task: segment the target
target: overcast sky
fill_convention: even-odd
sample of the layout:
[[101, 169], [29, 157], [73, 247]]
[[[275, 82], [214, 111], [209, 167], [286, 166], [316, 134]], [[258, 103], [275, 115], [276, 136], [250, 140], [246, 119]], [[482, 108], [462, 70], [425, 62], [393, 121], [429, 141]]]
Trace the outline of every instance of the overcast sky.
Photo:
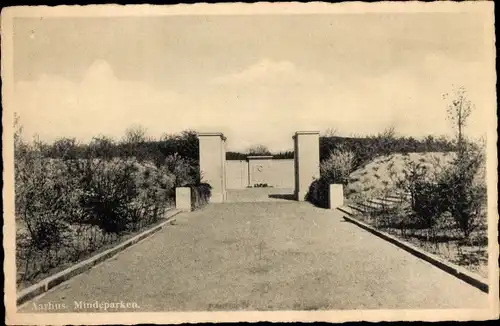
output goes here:
[[399, 134], [415, 136], [451, 134], [450, 124], [445, 120], [446, 106], [441, 94], [451, 91], [453, 84], [465, 86], [477, 108], [471, 117], [468, 132], [474, 136], [484, 132], [486, 112], [493, 110], [490, 99], [495, 86], [488, 83], [493, 73], [484, 17], [479, 14], [454, 13], [368, 14], [122, 17], [106, 18], [15, 18], [14, 23], [15, 110], [19, 113], [26, 135], [38, 134], [45, 141], [68, 135], [86, 141], [98, 134], [119, 138], [130, 125], [143, 125], [153, 137], [188, 129], [199, 131], [223, 131], [228, 138], [228, 149], [243, 150], [253, 144], [263, 144], [274, 150], [292, 149], [292, 134], [298, 130], [324, 130], [335, 127], [341, 135], [377, 133], [393, 125]]

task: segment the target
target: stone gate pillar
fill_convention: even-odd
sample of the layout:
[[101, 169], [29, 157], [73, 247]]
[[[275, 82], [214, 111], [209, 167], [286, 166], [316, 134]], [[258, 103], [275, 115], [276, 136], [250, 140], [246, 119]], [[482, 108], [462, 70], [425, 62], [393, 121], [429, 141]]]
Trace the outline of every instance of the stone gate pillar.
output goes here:
[[293, 137], [294, 141], [295, 177], [295, 196], [298, 201], [304, 201], [309, 187], [315, 178], [319, 178], [320, 174], [319, 157], [319, 131], [297, 131]]
[[226, 139], [222, 133], [218, 132], [206, 132], [204, 133], [198, 133], [199, 145], [199, 157], [200, 171], [203, 181], [211, 185], [212, 191], [211, 202], [224, 202], [226, 198], [225, 163], [226, 147], [225, 143]]

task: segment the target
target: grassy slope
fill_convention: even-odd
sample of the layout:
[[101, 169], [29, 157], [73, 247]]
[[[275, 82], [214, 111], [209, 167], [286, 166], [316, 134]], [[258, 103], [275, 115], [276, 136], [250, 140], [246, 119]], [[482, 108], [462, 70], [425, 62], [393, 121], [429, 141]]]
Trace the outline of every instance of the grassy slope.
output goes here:
[[346, 195], [347, 199], [351, 201], [355, 201], [360, 198], [371, 198], [379, 196], [385, 193], [394, 193], [398, 192], [395, 186], [396, 179], [403, 177], [403, 172], [406, 162], [412, 161], [427, 166], [428, 173], [432, 173], [449, 163], [453, 159], [454, 153], [432, 152], [434, 153], [410, 153], [406, 155], [402, 154], [394, 154], [387, 156], [381, 156], [376, 158], [371, 162], [350, 174]]

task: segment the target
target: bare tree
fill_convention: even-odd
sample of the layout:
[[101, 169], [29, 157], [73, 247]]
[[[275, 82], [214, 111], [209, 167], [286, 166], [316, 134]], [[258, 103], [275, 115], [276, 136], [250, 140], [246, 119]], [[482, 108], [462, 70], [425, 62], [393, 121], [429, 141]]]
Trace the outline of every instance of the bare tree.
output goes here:
[[252, 155], [271, 155], [271, 153], [268, 148], [264, 145], [257, 145], [249, 148], [248, 152]]
[[23, 132], [23, 127], [20, 120], [20, 116], [16, 113], [14, 113], [14, 139], [17, 143], [17, 141], [21, 141]]
[[59, 138], [52, 144], [51, 149], [53, 157], [57, 158], [66, 159], [75, 159], [78, 154], [78, 144], [75, 138], [61, 137], [63, 138]]
[[[461, 86], [453, 89], [453, 93], [451, 101], [448, 105], [447, 111], [449, 120], [453, 123], [453, 127], [456, 129], [457, 135], [457, 144], [458, 154], [461, 155], [464, 150], [464, 129], [466, 125], [467, 120], [475, 108], [474, 104], [468, 99], [467, 94], [465, 87]], [[447, 99], [451, 96], [447, 93], [443, 95], [443, 99]]]
[[333, 137], [338, 135], [338, 131], [337, 128], [328, 128], [323, 134], [324, 137]]
[[124, 142], [126, 143], [130, 143], [134, 144], [141, 143], [146, 141], [146, 137], [147, 129], [139, 125], [135, 125], [126, 129], [124, 138]]
[[142, 161], [148, 157], [148, 150], [146, 142], [149, 140], [146, 138], [147, 129], [139, 125], [134, 125], [126, 129], [125, 134], [122, 141], [124, 152], [123, 150], [123, 154], [127, 157], [134, 157], [140, 161]]
[[392, 125], [387, 128], [381, 133], [379, 133], [379, 137], [381, 138], [388, 139], [394, 139], [396, 136], [396, 130], [394, 125]]
[[[466, 238], [470, 240], [471, 233], [481, 222], [484, 210], [486, 198], [486, 188], [485, 181], [475, 178], [484, 163], [484, 154], [481, 148], [480, 144], [476, 144], [465, 137], [464, 130], [466, 126], [467, 120], [475, 108], [474, 104], [468, 99], [466, 89], [463, 87], [454, 88], [454, 92], [447, 109], [448, 117], [456, 130], [457, 144], [457, 155], [448, 168], [442, 176], [441, 184], [445, 186], [443, 194], [446, 194], [445, 203], [454, 219]], [[448, 94], [444, 94], [443, 98], [448, 99]]]

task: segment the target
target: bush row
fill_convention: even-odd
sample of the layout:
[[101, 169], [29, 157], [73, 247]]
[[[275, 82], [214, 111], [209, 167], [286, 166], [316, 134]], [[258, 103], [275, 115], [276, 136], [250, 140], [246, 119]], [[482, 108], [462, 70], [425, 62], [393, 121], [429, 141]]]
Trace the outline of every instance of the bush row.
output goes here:
[[[228, 151], [227, 153], [226, 151], [226, 159], [229, 160], [246, 160], [247, 156], [251, 155], [250, 153], [236, 152], [232, 151]], [[285, 151], [283, 152], [271, 153], [268, 155], [272, 155], [274, 159], [293, 159], [294, 157], [294, 152], [292, 151]]]
[[356, 137], [320, 136], [320, 161], [324, 161], [330, 157], [331, 153], [337, 150], [352, 152], [355, 158], [353, 169], [356, 169], [371, 161], [377, 156], [388, 155], [397, 153], [440, 152], [448, 152], [456, 150], [455, 142], [444, 137], [436, 138], [432, 136], [428, 136], [423, 139], [416, 139], [412, 137], [397, 137], [390, 129], [378, 135], [360, 138]]
[[[418, 139], [411, 137], [397, 137], [392, 130], [387, 130], [380, 134], [366, 137], [350, 137], [328, 136], [320, 136], [320, 161], [324, 161], [330, 157], [332, 152], [339, 150], [348, 151], [352, 152], [355, 157], [354, 164], [354, 169], [358, 168], [370, 161], [377, 156], [388, 155], [395, 153], [411, 153], [434, 152], [450, 152], [456, 149], [455, 143], [443, 136], [439, 137], [428, 136], [422, 139]], [[246, 160], [249, 153], [227, 151], [226, 156], [226, 160]], [[284, 151], [277, 153], [271, 153], [275, 159], [294, 159], [294, 151]]]
[[[199, 141], [195, 131], [188, 130], [179, 134], [165, 135], [159, 140], [153, 140], [144, 138], [132, 139], [125, 138], [119, 142], [107, 137], [96, 137], [88, 144], [79, 143], [73, 138], [62, 138], [51, 144], [40, 144], [44, 156], [54, 158], [84, 158], [89, 150], [93, 151], [97, 157], [103, 158], [126, 157], [135, 157], [140, 161], [151, 161], [160, 166], [165, 158], [176, 153], [184, 158], [199, 161]], [[454, 142], [443, 137], [437, 138], [430, 136], [423, 139], [416, 139], [412, 137], [396, 137], [391, 132], [387, 131], [376, 136], [360, 137], [320, 136], [320, 161], [327, 159], [334, 150], [341, 149], [352, 151], [356, 156], [355, 164], [356, 168], [368, 162], [377, 156], [395, 153], [426, 152], [443, 152], [456, 150]], [[226, 160], [245, 160], [250, 153], [227, 151]], [[276, 159], [294, 159], [294, 151], [284, 151], [270, 154]]]
[[195, 161], [199, 161], [199, 141], [195, 131], [188, 130], [178, 134], [166, 135], [162, 136], [160, 140], [154, 140], [143, 137], [134, 138], [126, 137], [119, 141], [106, 137], [95, 137], [88, 143], [79, 143], [73, 138], [61, 138], [50, 144], [40, 144], [40, 149], [44, 157], [75, 159], [87, 157], [89, 151], [93, 153], [94, 157], [106, 159], [121, 157], [126, 158], [135, 157], [139, 162], [146, 161], [154, 162], [158, 166], [162, 165], [166, 157], [176, 153], [183, 158]]
[[183, 157], [177, 153], [167, 156], [161, 165], [131, 157], [107, 155], [96, 147], [89, 146], [77, 156], [62, 154], [60, 158], [47, 157], [46, 146], [39, 142], [27, 143], [16, 134], [15, 141], [15, 201], [17, 233], [17, 262], [20, 275], [19, 281], [29, 282], [39, 274], [65, 263], [76, 260], [98, 249], [107, 243], [114, 242], [125, 234], [137, 231], [146, 226], [158, 222], [164, 215], [166, 209], [174, 203], [175, 187], [189, 185], [195, 189], [195, 209], [207, 202], [210, 195], [210, 186], [201, 182], [196, 161]]

